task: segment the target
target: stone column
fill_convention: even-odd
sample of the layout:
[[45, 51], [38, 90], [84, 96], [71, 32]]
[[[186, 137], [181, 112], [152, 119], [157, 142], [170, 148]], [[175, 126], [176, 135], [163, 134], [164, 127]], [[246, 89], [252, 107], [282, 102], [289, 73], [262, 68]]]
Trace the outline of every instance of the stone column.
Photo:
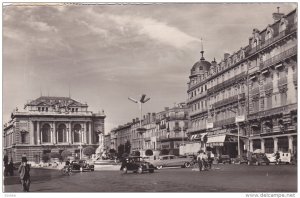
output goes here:
[[288, 136], [288, 148], [291, 154], [292, 152], [292, 155], [294, 151], [293, 150], [293, 136]]
[[57, 138], [56, 134], [57, 132], [56, 127], [56, 123], [54, 120], [53, 125], [53, 131], [54, 129], [53, 134], [53, 143], [56, 144], [57, 142]]
[[29, 132], [30, 140], [30, 145], [34, 145], [34, 125], [33, 121], [30, 121], [30, 130], [29, 128], [30, 134]]
[[89, 144], [93, 144], [92, 137], [92, 127], [91, 122], [88, 122], [89, 126]]
[[261, 149], [262, 153], [265, 153], [265, 139], [261, 139]]
[[37, 145], [40, 145], [41, 144], [40, 133], [40, 125], [39, 121], [35, 122], [37, 123]]
[[68, 137], [68, 143], [73, 144], [72, 137], [72, 126], [70, 121], [68, 124], [69, 131], [68, 135], [69, 139]]
[[278, 138], [274, 137], [273, 140], [274, 138], [274, 153], [278, 151]]
[[253, 152], [253, 140], [251, 139], [249, 139], [249, 143], [250, 147], [249, 150], [250, 148], [250, 152]]

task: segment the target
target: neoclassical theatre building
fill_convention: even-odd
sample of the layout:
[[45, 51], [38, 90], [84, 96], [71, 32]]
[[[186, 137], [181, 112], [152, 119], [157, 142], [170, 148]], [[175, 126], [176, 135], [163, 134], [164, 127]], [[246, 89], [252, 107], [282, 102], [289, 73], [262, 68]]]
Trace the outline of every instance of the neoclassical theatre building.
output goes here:
[[104, 133], [104, 121], [105, 117], [104, 112], [94, 113], [88, 110], [88, 105], [76, 101], [68, 97], [50, 97], [42, 96], [34, 100], [29, 102], [24, 106], [24, 110], [15, 109], [11, 115], [11, 119], [4, 127], [3, 143], [4, 153], [15, 162], [21, 161], [21, 157], [25, 154], [28, 160], [34, 162], [39, 163], [43, 154], [52, 152], [56, 152], [60, 153], [64, 150], [70, 150], [73, 156], [79, 156], [79, 147], [94, 146], [96, 149], [99, 145], [99, 135]]

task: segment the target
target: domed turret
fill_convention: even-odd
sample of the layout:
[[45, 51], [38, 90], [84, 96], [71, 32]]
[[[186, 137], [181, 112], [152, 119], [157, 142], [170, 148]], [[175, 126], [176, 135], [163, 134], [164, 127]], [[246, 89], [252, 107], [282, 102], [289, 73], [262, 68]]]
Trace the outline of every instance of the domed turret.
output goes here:
[[203, 56], [204, 51], [202, 49], [201, 54], [202, 56], [199, 61], [194, 64], [191, 70], [191, 72], [190, 79], [194, 77], [196, 77], [200, 75], [205, 73], [205, 72], [209, 71], [211, 64], [210, 62], [206, 61], [205, 62], [205, 58]]

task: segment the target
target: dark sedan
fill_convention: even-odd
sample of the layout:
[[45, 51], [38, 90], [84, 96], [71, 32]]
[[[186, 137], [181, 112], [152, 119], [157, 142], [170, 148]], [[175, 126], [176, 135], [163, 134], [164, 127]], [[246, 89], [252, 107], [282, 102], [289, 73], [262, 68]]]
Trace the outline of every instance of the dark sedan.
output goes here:
[[122, 169], [123, 172], [126, 173], [129, 171], [131, 171], [136, 172], [142, 174], [140, 173], [146, 172], [153, 173], [155, 168], [151, 163], [147, 162], [141, 157], [127, 157], [124, 163], [124, 167]]
[[94, 171], [94, 165], [90, 164], [85, 160], [80, 160], [76, 161], [72, 161], [70, 165], [71, 165], [72, 169], [72, 171]]

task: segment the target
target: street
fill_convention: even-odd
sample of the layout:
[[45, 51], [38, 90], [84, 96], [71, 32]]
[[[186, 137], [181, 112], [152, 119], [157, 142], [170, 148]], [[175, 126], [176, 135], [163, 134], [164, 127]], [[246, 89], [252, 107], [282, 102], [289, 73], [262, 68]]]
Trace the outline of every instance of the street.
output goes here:
[[[191, 170], [193, 168], [173, 168], [157, 170], [152, 174], [148, 173], [140, 174], [132, 173], [124, 174], [117, 170], [108, 171], [82, 172], [75, 173], [70, 176], [61, 175], [59, 171], [55, 170], [39, 169], [31, 169], [31, 179], [32, 181], [30, 191], [33, 192], [297, 192], [297, 167], [293, 165], [281, 165], [277, 166], [273, 165], [268, 166], [226, 165], [214, 165], [212, 170], [199, 172]], [[4, 192], [21, 192], [21, 186], [17, 176], [4, 178]]]

